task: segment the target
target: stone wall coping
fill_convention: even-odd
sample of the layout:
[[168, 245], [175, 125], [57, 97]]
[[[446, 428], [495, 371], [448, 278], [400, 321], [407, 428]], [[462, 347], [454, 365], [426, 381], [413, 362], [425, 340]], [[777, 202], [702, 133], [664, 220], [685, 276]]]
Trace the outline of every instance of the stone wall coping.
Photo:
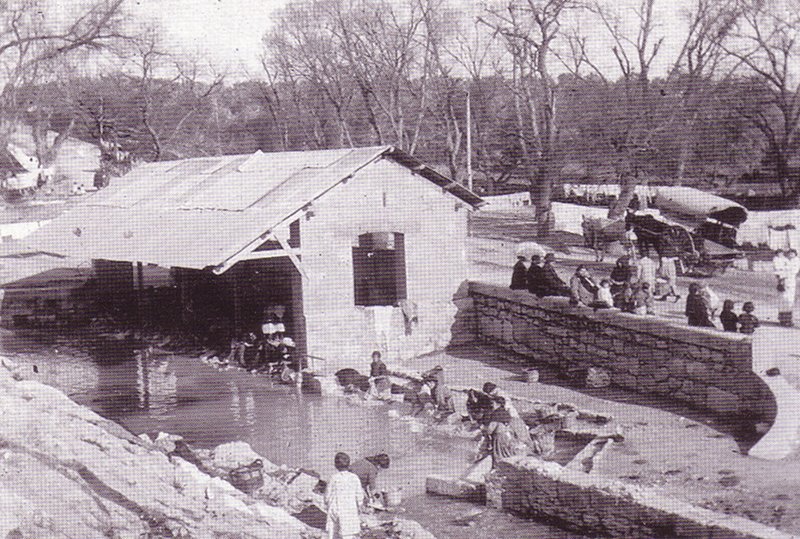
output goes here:
[[[653, 488], [627, 484], [618, 480], [597, 477], [578, 471], [565, 468], [555, 463], [543, 461], [535, 457], [524, 456], [506, 458], [501, 462], [498, 470], [502, 475], [502, 469], [507, 466], [518, 471], [534, 473], [554, 481], [568, 484], [580, 489], [590, 489], [618, 499], [620, 503], [628, 503], [657, 510], [698, 524], [707, 529], [714, 528], [731, 532], [725, 537], [736, 538], [754, 538], [789, 539], [795, 536], [772, 527], [735, 515], [729, 515], [702, 508], [664, 494]], [[581, 512], [578, 507], [570, 510]]]
[[659, 317], [649, 315], [645, 316], [626, 313], [611, 309], [596, 310], [583, 306], [571, 306], [567, 298], [559, 297], [549, 297], [539, 298], [524, 290], [513, 290], [509, 288], [470, 280], [470, 292], [538, 309], [555, 314], [564, 314], [580, 317], [610, 326], [616, 326], [632, 332], [649, 334], [689, 344], [720, 350], [730, 349], [732, 344], [739, 344], [749, 347], [752, 343], [751, 337], [741, 334], [725, 332], [714, 329], [692, 327]]

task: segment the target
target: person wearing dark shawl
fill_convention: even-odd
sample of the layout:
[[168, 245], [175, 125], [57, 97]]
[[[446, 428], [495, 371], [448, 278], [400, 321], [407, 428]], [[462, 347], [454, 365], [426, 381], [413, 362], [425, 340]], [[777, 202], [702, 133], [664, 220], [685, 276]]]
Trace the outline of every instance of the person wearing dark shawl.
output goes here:
[[478, 460], [490, 454], [492, 458], [492, 468], [495, 468], [499, 460], [516, 455], [521, 455], [527, 453], [527, 448], [524, 443], [520, 442], [511, 426], [512, 418], [504, 406], [504, 399], [500, 397], [495, 400], [495, 408], [489, 417], [489, 421], [482, 429], [484, 438], [478, 456]]
[[544, 295], [544, 280], [543, 269], [541, 265], [541, 258], [538, 254], [531, 257], [531, 262], [526, 274], [526, 283], [528, 291], [536, 296], [541, 297]]
[[526, 259], [523, 255], [518, 255], [518, 259], [516, 263], [513, 267], [513, 269], [510, 287], [513, 290], [523, 290], [527, 289], [527, 273], [528, 269], [526, 265]]
[[545, 262], [542, 268], [542, 279], [543, 291], [542, 296], [557, 296], [570, 297], [570, 289], [564, 281], [560, 277], [553, 266], [555, 260], [555, 256], [552, 252], [545, 255]]
[[702, 293], [702, 289], [699, 283], [694, 282], [689, 285], [689, 295], [687, 296], [685, 312], [689, 325], [699, 327], [715, 327], [711, 319], [712, 312], [710, 302], [707, 297]]
[[629, 261], [629, 257], [623, 256], [618, 259], [615, 266], [610, 273], [611, 287], [611, 292], [615, 302], [615, 307], [624, 308], [623, 294], [626, 288], [631, 285], [634, 275], [634, 270]]

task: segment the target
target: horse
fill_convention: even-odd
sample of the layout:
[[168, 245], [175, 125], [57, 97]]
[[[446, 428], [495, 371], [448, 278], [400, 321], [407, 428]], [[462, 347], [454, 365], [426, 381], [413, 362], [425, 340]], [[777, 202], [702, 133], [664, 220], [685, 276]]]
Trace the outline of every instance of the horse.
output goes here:
[[649, 215], [637, 215], [629, 211], [625, 217], [625, 224], [634, 229], [638, 239], [638, 245], [640, 252], [645, 253], [652, 248], [661, 256], [678, 257], [682, 259], [686, 257], [695, 258], [700, 255], [691, 233], [681, 226], [669, 224]]
[[624, 242], [626, 225], [624, 219], [616, 220], [600, 217], [588, 217], [584, 215], [582, 218], [582, 226], [585, 246], [591, 248], [595, 255], [595, 261], [599, 263], [603, 261], [609, 245], [614, 242]]

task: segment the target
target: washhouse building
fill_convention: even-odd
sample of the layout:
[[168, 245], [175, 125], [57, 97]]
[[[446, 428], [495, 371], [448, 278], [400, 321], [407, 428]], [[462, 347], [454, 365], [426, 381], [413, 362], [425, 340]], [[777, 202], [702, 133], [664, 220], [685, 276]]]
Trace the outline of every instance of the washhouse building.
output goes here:
[[120, 303], [139, 317], [156, 317], [224, 337], [258, 329], [267, 315], [280, 316], [301, 352], [314, 359], [316, 368], [327, 370], [368, 360], [371, 349], [381, 349], [390, 357], [409, 357], [447, 346], [456, 310], [452, 299], [466, 277], [465, 243], [468, 213], [482, 203], [478, 196], [397, 148], [381, 147], [223, 156], [144, 164], [38, 230], [28, 241], [41, 252], [94, 261], [95, 277], [109, 304]]

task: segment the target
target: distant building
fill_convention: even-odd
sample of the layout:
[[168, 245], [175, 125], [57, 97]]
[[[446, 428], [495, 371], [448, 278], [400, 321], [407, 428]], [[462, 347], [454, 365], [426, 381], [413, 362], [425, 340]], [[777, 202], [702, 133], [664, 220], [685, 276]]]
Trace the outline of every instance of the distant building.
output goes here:
[[177, 303], [181, 312], [171, 317], [202, 331], [226, 333], [257, 330], [267, 312], [283, 313], [287, 331], [298, 343], [300, 348], [329, 368], [359, 360], [368, 363], [371, 350], [381, 348], [391, 357], [408, 357], [446, 346], [456, 310], [452, 298], [466, 277], [465, 244], [468, 212], [483, 202], [479, 197], [403, 152], [391, 147], [365, 148], [210, 157], [146, 164], [91, 196], [32, 235], [29, 240], [39, 251], [95, 261], [97, 277], [109, 291], [109, 301], [130, 301], [135, 289], [147, 286], [144, 263], [170, 269], [173, 296], [156, 301], [155, 312]]

